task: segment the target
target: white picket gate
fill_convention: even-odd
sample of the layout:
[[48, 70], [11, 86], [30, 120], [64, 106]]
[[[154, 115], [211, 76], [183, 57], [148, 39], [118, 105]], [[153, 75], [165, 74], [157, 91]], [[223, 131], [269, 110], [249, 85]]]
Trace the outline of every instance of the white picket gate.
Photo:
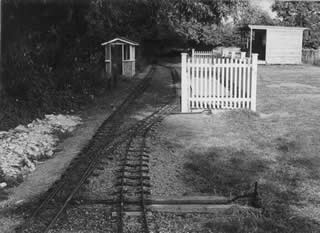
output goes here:
[[256, 111], [256, 97], [257, 75], [257, 54], [252, 54], [252, 58], [247, 58], [243, 56], [240, 58], [215, 58], [212, 56], [199, 56], [195, 55], [190, 57], [185, 53], [182, 53], [181, 88], [181, 108], [182, 112], [189, 112], [200, 109], [231, 109], [244, 108]]

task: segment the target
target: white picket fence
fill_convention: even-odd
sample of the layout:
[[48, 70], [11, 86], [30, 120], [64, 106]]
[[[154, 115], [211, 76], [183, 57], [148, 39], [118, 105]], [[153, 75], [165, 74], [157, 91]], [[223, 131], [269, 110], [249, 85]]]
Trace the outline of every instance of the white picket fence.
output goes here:
[[182, 112], [190, 112], [194, 110], [205, 109], [234, 109], [241, 108], [250, 109], [256, 112], [256, 97], [257, 75], [257, 68], [258, 54], [252, 54], [252, 58], [247, 58], [242, 55], [241, 58], [215, 58], [212, 56], [199, 56], [195, 55], [190, 57], [185, 53], [182, 53], [181, 88], [181, 108]]

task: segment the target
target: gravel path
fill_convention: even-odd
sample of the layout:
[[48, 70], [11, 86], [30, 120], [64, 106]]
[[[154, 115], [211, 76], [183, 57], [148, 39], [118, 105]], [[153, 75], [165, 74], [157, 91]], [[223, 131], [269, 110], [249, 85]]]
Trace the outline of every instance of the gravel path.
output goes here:
[[157, 130], [157, 135], [149, 140], [150, 152], [151, 150], [150, 159], [150, 173], [152, 188], [152, 197], [178, 196], [185, 195], [194, 191], [192, 187], [185, 184], [181, 178], [184, 169], [183, 166], [186, 161], [184, 155], [179, 153], [176, 149], [172, 143], [168, 142], [163, 132], [165, 129], [161, 124]]
[[72, 207], [68, 208], [64, 216], [62, 221], [59, 221], [59, 224], [54, 227], [50, 232], [53, 233], [59, 232], [60, 233], [100, 233], [98, 232], [110, 233], [114, 232], [112, 225], [112, 216], [110, 215], [111, 211], [103, 205], [83, 205], [79, 207]]

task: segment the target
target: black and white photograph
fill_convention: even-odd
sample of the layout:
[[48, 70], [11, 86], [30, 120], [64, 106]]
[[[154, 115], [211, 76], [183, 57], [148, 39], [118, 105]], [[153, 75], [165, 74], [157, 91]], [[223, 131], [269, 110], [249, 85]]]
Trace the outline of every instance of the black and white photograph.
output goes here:
[[25, 0], [0, 0], [0, 233], [320, 233], [320, 0]]

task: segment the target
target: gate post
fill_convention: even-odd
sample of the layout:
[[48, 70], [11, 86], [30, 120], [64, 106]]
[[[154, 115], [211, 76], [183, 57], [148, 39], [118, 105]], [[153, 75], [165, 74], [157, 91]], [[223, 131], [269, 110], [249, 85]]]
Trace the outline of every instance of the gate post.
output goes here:
[[187, 53], [181, 53], [181, 112], [189, 112], [189, 93], [188, 89], [189, 87], [188, 83], [187, 64]]
[[235, 59], [235, 51], [232, 51], [231, 54], [231, 58], [234, 59]]
[[252, 111], [256, 111], [256, 101], [257, 83], [257, 70], [258, 58], [258, 54], [254, 53], [253, 55], [252, 53], [252, 83], [251, 104], [251, 109]]
[[245, 59], [246, 57], [246, 52], [241, 52], [241, 59]]

